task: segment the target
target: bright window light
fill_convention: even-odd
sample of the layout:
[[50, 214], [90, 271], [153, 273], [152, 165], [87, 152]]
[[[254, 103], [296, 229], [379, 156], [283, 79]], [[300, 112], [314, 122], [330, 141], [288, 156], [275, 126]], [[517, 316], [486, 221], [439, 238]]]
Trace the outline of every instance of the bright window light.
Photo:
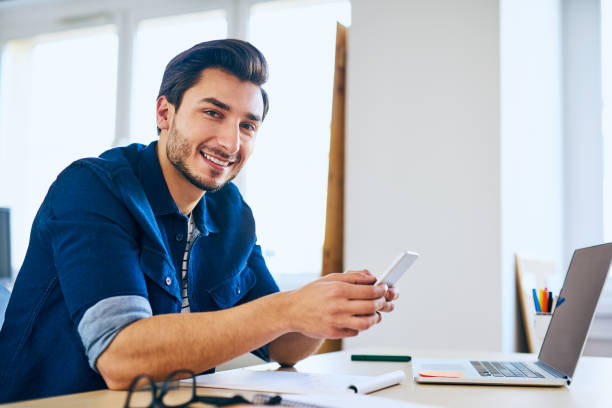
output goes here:
[[200, 42], [227, 37], [227, 23], [225, 12], [217, 10], [206, 12], [144, 20], [138, 25], [134, 49], [133, 92], [130, 137], [131, 141], [148, 144], [157, 138], [155, 119], [155, 105], [164, 70], [167, 64], [174, 56]]
[[12, 257], [13, 267], [19, 267], [24, 258], [33, 219], [50, 185], [61, 171], [73, 161], [79, 158], [98, 155], [110, 147], [114, 138], [116, 93], [117, 51], [118, 42], [113, 26], [106, 26], [10, 41], [6, 44], [2, 57], [2, 77], [0, 101], [0, 192], [0, 206], [11, 207], [12, 245]]
[[258, 136], [256, 148], [246, 167], [242, 191], [253, 210], [257, 223], [257, 235], [272, 274], [304, 274], [321, 273], [327, 188], [330, 130], [335, 52], [336, 22], [350, 25], [350, 3], [346, 1], [320, 2], [298, 2], [276, 1], [254, 5], [251, 9], [248, 40], [261, 50], [268, 60], [270, 71], [270, 80], [264, 87], [270, 95], [270, 111]]

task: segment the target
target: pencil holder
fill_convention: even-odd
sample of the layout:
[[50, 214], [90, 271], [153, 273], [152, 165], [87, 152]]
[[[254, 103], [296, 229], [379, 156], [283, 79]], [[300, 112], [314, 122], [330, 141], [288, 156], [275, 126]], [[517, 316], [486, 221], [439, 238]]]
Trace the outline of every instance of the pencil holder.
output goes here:
[[543, 341], [545, 336], [548, 329], [549, 324], [552, 317], [552, 313], [536, 313], [534, 317], [533, 326], [533, 330], [535, 341], [535, 348], [534, 352], [538, 353]]

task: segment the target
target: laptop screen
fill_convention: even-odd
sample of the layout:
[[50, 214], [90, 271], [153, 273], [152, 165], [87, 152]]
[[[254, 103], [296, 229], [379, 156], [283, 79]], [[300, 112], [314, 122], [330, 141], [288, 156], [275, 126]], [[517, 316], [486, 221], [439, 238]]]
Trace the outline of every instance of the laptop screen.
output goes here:
[[539, 360], [572, 378], [585, 342], [588, 331], [591, 324], [595, 309], [609, 271], [612, 258], [612, 243], [575, 250], [555, 309], [539, 354]]

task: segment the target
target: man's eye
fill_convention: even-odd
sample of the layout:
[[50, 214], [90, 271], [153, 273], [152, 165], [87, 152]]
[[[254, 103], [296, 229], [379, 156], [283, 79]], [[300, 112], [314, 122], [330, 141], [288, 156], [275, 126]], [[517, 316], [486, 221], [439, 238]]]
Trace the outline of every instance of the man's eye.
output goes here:
[[203, 112], [211, 117], [218, 118], [222, 116], [216, 111], [212, 110], [207, 110]]
[[241, 123], [242, 128], [243, 128], [249, 131], [255, 131], [256, 129], [254, 125], [250, 123], [243, 123], [242, 125]]

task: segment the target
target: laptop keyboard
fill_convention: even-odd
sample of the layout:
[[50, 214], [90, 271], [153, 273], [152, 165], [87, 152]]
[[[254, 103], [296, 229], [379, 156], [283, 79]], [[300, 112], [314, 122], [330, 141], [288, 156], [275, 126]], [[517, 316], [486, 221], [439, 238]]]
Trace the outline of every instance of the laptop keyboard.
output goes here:
[[538, 378], [544, 378], [544, 376], [529, 369], [524, 363], [518, 362], [487, 361], [486, 361], [471, 361], [472, 366], [477, 370], [480, 376], [487, 377], [491, 376], [496, 377], [515, 377]]

